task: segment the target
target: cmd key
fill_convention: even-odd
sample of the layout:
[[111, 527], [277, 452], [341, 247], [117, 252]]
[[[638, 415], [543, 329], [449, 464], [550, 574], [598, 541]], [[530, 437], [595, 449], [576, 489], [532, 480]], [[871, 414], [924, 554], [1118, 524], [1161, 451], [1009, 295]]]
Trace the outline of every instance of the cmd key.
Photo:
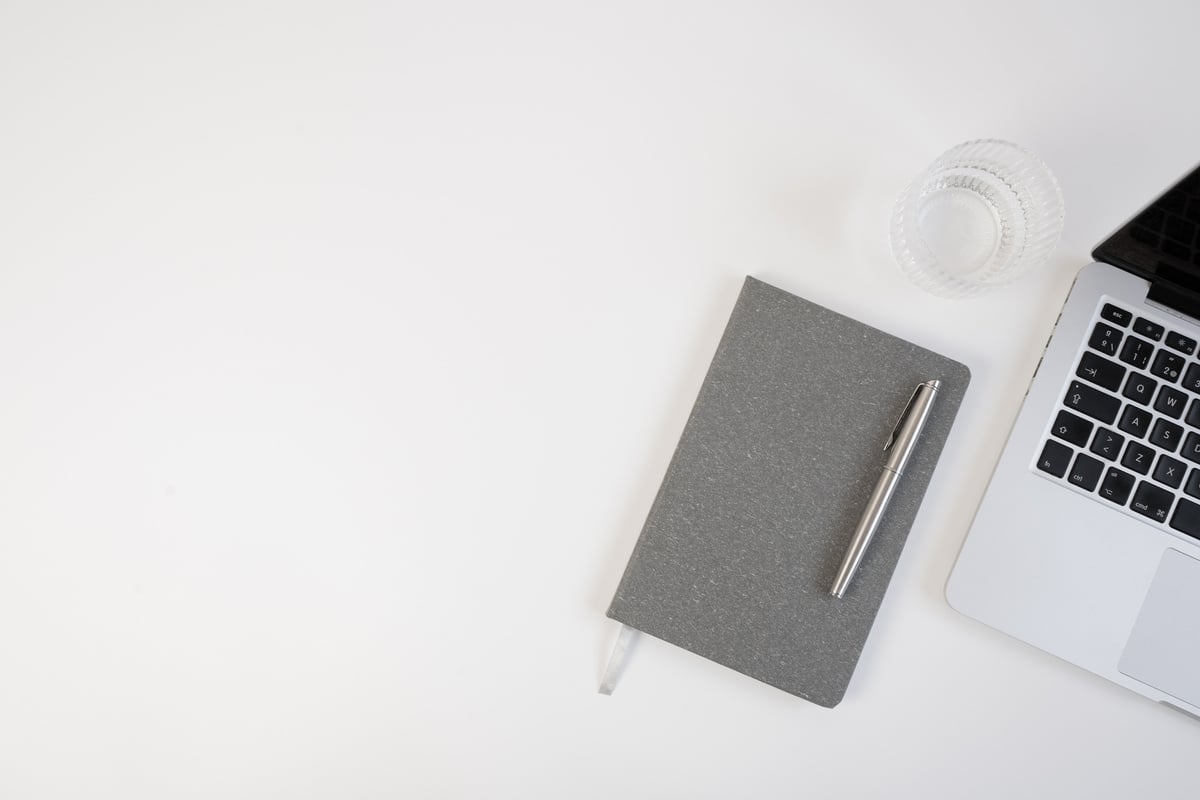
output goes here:
[[1121, 402], [1119, 398], [1112, 396], [1079, 381], [1072, 381], [1064, 399], [1065, 405], [1083, 414], [1106, 423], [1111, 424], [1116, 418]]

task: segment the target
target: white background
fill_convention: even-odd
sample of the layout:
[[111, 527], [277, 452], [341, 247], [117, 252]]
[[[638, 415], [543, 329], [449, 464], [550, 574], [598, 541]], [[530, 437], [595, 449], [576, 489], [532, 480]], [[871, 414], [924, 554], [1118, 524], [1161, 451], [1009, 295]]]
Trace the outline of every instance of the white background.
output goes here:
[[[932, 2], [928, 3], [92, 3], [0, 4], [0, 798], [767, 797], [1194, 797], [1200, 725], [955, 614], [941, 595], [958, 548], [1072, 276], [1101, 237], [1200, 159], [1195, 50], [1200, 8], [1191, 3]], [[963, 360], [975, 378], [845, 702], [830, 712], [659, 642], [643, 638], [615, 696], [595, 692], [616, 628], [605, 611], [746, 273]], [[1063, 244], [1042, 273], [976, 301], [941, 301], [905, 283], [886, 251], [887, 211], [906, 181], [949, 145], [982, 135], [1011, 138], [1041, 154], [1058, 174], [1068, 206]]]

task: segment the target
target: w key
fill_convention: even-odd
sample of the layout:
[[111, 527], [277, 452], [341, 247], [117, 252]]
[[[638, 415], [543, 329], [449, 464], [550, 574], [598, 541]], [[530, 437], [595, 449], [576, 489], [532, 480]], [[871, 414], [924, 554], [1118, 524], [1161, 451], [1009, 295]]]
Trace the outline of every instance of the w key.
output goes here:
[[1064, 400], [1065, 405], [1083, 414], [1106, 423], [1110, 424], [1115, 420], [1121, 405], [1121, 400], [1078, 381], [1072, 381]]

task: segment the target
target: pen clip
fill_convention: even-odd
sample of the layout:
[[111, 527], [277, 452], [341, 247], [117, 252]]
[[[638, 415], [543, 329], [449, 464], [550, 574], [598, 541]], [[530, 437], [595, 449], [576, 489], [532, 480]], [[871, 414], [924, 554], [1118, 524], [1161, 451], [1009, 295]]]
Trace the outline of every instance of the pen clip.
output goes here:
[[924, 384], [918, 384], [912, 394], [900, 416], [883, 449], [885, 453], [892, 447], [895, 442], [897, 434], [903, 426], [915, 402], [920, 391]]

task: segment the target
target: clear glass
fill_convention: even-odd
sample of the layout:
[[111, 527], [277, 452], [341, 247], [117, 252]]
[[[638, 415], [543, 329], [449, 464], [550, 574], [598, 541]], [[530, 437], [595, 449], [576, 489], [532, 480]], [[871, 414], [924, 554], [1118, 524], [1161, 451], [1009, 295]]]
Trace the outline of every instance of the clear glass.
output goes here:
[[1000, 140], [976, 140], [952, 147], [912, 182], [895, 204], [891, 224], [891, 249], [901, 269], [919, 286], [944, 297], [966, 297], [1011, 282], [1048, 260], [1061, 235], [1064, 217], [1063, 197], [1055, 177], [1040, 158], [1013, 143]]

